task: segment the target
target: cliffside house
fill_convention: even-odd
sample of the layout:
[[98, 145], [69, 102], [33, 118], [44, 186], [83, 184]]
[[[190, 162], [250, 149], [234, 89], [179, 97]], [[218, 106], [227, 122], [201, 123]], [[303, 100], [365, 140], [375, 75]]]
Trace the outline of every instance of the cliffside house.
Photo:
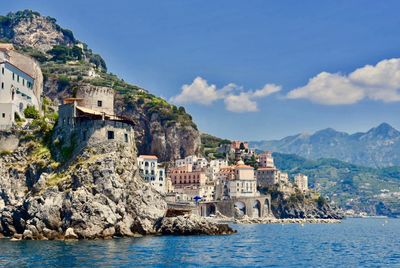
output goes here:
[[266, 168], [266, 167], [270, 167], [274, 168], [275, 167], [274, 162], [274, 160], [272, 156], [272, 152], [270, 151], [266, 151], [260, 154], [259, 153], [258, 159], [259, 167]]
[[198, 169], [194, 170], [192, 164], [188, 164], [188, 165], [177, 167], [172, 168], [168, 170], [168, 177], [170, 177], [174, 188], [174, 192], [176, 193], [177, 201], [192, 201], [197, 196], [201, 197], [203, 201], [212, 201], [214, 198], [214, 182], [210, 181], [207, 177], [205, 169]]
[[142, 177], [156, 189], [160, 192], [163, 193], [167, 192], [167, 191], [165, 168], [161, 167], [158, 162], [158, 157], [154, 155], [140, 155], [137, 160], [138, 160], [139, 172]]
[[294, 182], [301, 191], [307, 191], [308, 189], [308, 177], [306, 175], [302, 174], [297, 174], [294, 178]]
[[24, 110], [29, 106], [34, 106], [39, 112], [41, 109], [42, 80], [43, 79], [41, 71], [37, 62], [32, 58], [16, 52], [11, 44], [0, 44], [0, 130], [5, 130], [10, 128], [15, 123], [16, 115], [24, 119]]
[[234, 168], [233, 178], [228, 181], [228, 194], [230, 198], [251, 197], [255, 197], [261, 195], [257, 190], [257, 180], [256, 180], [253, 167], [245, 165], [243, 161], [238, 161], [237, 165]]
[[133, 122], [129, 119], [118, 116], [114, 114], [114, 90], [110, 88], [86, 85], [77, 89], [76, 97], [64, 99], [64, 103], [59, 108], [59, 116], [55, 134], [59, 138], [61, 146], [68, 147], [75, 151], [87, 145], [110, 141], [115, 141], [127, 145], [134, 146], [135, 142], [133, 126]]

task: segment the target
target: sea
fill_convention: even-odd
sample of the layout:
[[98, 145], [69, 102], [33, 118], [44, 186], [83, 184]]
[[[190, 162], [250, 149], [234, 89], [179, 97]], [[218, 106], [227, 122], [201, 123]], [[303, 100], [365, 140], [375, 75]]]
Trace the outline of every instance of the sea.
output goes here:
[[14, 242], [7, 239], [0, 239], [0, 267], [7, 267], [400, 267], [400, 219], [370, 219], [347, 219], [339, 224], [297, 224], [243, 225], [231, 224], [239, 232], [233, 235], [217, 236], [149, 236], [138, 238], [124, 238], [108, 240], [80, 241], [20, 241]]

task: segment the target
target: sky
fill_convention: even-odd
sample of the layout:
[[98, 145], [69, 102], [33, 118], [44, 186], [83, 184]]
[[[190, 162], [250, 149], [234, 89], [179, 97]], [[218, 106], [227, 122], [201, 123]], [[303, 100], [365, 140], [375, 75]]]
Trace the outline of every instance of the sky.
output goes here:
[[78, 39], [86, 43], [106, 60], [109, 71], [132, 83], [136, 84], [169, 101], [186, 108], [201, 131], [225, 138], [247, 140], [262, 140], [277, 139], [298, 133], [310, 133], [329, 127], [350, 133], [367, 130], [385, 121], [400, 130], [400, 28], [400, 1], [350, 1], [278, 1], [256, 0], [250, 1], [228, 0], [209, 1], [199, 0], [138, 1], [126, 0], [103, 1], [99, 0], [70, 0], [66, 1], [42, 0], [2, 1], [0, 8], [1, 14], [24, 9], [39, 11], [42, 15], [54, 17], [62, 27], [71, 29]]

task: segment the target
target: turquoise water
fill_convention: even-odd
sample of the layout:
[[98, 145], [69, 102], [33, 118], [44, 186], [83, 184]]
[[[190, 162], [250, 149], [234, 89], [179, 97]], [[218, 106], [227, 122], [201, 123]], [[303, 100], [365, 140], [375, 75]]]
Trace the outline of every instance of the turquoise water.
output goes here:
[[155, 236], [142, 238], [68, 242], [56, 241], [34, 241], [12, 242], [8, 240], [0, 240], [0, 266], [9, 267], [101, 267], [170, 266], [174, 267], [195, 266], [222, 266], [229, 267], [236, 266], [259, 267], [263, 266], [286, 267], [400, 267], [400, 220], [392, 219], [349, 219], [340, 224], [307, 224], [303, 227], [297, 224], [289, 225], [232, 225], [240, 232], [236, 235], [224, 236]]

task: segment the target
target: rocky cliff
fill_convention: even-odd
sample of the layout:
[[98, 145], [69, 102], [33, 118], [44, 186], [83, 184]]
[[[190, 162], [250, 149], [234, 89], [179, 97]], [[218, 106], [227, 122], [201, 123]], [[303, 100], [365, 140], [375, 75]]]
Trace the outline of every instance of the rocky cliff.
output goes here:
[[44, 95], [52, 99], [61, 102], [63, 98], [73, 96], [77, 87], [87, 84], [98, 86], [107, 86], [113, 88], [116, 93], [116, 107], [118, 107], [118, 113], [130, 118], [135, 122], [135, 130], [137, 134], [137, 147], [140, 154], [157, 154], [164, 162], [200, 152], [201, 147], [200, 134], [190, 115], [186, 113], [183, 107], [177, 107], [139, 87], [125, 82], [116, 76], [106, 72], [106, 64], [100, 55], [95, 54], [85, 43], [76, 40], [72, 32], [59, 26], [54, 18], [45, 17], [36, 12], [25, 10], [0, 16], [0, 41], [13, 43], [17, 49], [36, 58], [40, 63], [45, 78], [44, 85]]
[[289, 196], [285, 196], [282, 192], [272, 191], [271, 193], [272, 201], [271, 205], [273, 214], [276, 218], [285, 219], [289, 218], [304, 219], [310, 218], [319, 219], [343, 219], [343, 213], [336, 208], [329, 205], [327, 201], [322, 197], [317, 198], [319, 199], [313, 199], [310, 194], [306, 194], [306, 195], [299, 191]]
[[136, 149], [117, 142], [105, 142], [92, 145], [85, 148], [74, 157], [65, 163], [59, 163], [54, 161], [48, 147], [43, 143], [37, 142], [37, 138], [30, 141], [25, 141], [33, 136], [23, 131], [15, 135], [20, 137], [20, 146], [13, 152], [2, 153], [0, 157], [0, 234], [18, 239], [68, 239], [73, 238], [82, 239], [107, 238], [117, 236], [128, 236], [152, 234], [225, 234], [234, 232], [228, 226], [214, 224], [195, 217], [164, 218], [168, 206], [162, 196], [141, 179], [137, 172], [136, 155]]

